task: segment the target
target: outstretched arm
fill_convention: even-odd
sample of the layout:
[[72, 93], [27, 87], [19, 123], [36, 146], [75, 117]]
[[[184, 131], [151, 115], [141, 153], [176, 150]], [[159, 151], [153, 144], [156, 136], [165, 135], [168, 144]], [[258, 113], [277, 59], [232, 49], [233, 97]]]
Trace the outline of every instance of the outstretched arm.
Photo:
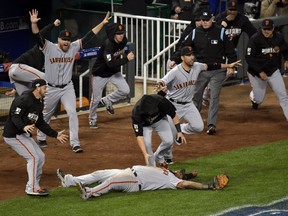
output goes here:
[[40, 18], [38, 18], [38, 11], [36, 9], [32, 9], [32, 11], [29, 11], [30, 16], [31, 26], [33, 34], [38, 34], [39, 32], [38, 21], [42, 19]]
[[109, 11], [108, 11], [105, 17], [102, 22], [93, 28], [92, 31], [94, 34], [98, 34], [98, 32], [102, 29], [104, 25], [108, 23], [110, 18], [111, 18], [110, 13]]

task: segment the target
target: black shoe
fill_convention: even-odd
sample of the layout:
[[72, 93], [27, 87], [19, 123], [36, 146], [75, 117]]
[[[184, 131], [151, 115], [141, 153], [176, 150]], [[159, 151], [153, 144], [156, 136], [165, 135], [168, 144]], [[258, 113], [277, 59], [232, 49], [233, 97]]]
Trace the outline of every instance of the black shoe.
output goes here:
[[207, 134], [212, 135], [216, 133], [216, 126], [212, 124], [211, 123], [208, 127]]
[[93, 129], [97, 129], [98, 127], [97, 123], [95, 122], [90, 121], [89, 123], [89, 127]]
[[114, 108], [113, 108], [112, 104], [109, 105], [105, 103], [105, 102], [102, 98], [100, 102], [105, 106], [108, 113], [112, 115], [115, 114]]
[[173, 161], [173, 160], [169, 158], [170, 159], [165, 159], [166, 164], [170, 165], [175, 163]]
[[256, 110], [257, 109], [258, 109], [259, 104], [255, 103], [256, 102], [251, 101], [252, 108]]
[[83, 152], [83, 149], [79, 146], [75, 146], [71, 149], [76, 153], [80, 153]]
[[41, 148], [47, 148], [48, 146], [47, 142], [45, 141], [47, 140], [38, 140], [38, 144], [40, 147]]

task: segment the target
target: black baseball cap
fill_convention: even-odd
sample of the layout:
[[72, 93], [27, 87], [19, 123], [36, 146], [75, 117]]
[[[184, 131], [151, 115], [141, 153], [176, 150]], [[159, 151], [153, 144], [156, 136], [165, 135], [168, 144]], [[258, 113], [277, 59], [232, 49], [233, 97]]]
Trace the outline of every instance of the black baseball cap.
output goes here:
[[209, 11], [208, 10], [204, 10], [201, 15], [200, 18], [201, 20], [205, 21], [209, 21], [213, 16], [213, 14]]
[[63, 40], [67, 40], [71, 41], [71, 32], [67, 30], [64, 30], [60, 31], [60, 32], [58, 36], [60, 38]]
[[273, 20], [269, 19], [264, 19], [262, 22], [262, 29], [267, 30], [272, 30], [274, 28], [274, 24]]
[[185, 56], [185, 55], [189, 56], [189, 55], [193, 54], [192, 47], [188, 46], [184, 46], [181, 50], [181, 56]]
[[228, 0], [227, 3], [226, 9], [231, 10], [237, 10], [238, 4], [237, 0]]
[[122, 24], [118, 24], [116, 28], [115, 34], [121, 34], [126, 32], [125, 28]]
[[38, 87], [42, 86], [47, 85], [47, 82], [43, 79], [36, 79], [32, 81], [32, 86], [31, 87], [32, 89], [36, 89]]

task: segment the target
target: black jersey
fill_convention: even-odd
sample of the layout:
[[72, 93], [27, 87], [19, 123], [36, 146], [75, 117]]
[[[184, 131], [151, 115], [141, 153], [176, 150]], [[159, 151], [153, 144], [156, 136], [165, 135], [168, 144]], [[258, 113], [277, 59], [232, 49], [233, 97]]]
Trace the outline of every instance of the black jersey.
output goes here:
[[237, 47], [238, 43], [240, 37], [243, 32], [247, 34], [249, 37], [250, 38], [253, 34], [257, 32], [257, 30], [252, 24], [248, 18], [244, 15], [238, 12], [238, 13], [234, 20], [229, 21], [225, 18], [228, 16], [227, 11], [217, 15], [215, 18], [216, 23], [219, 25], [221, 25], [222, 21], [225, 21], [227, 25], [225, 28], [225, 33], [231, 41], [233, 41], [234, 46]]
[[115, 22], [115, 25], [111, 25], [105, 29], [108, 36], [104, 43], [101, 47], [99, 53], [99, 54], [94, 65], [92, 69], [92, 74], [95, 76], [106, 77], [110, 77], [116, 73], [120, 72], [121, 66], [122, 65], [126, 64], [128, 61], [127, 54], [124, 48], [127, 43], [127, 39], [125, 35], [124, 38], [120, 43], [118, 43], [114, 40], [114, 36], [118, 26]]
[[152, 125], [153, 124], [157, 122], [167, 115], [169, 115], [172, 119], [175, 117], [176, 113], [176, 109], [175, 107], [169, 100], [162, 96], [157, 94], [153, 94], [151, 95], [144, 95], [135, 105], [132, 111], [132, 122], [134, 131], [137, 137], [138, 136], [143, 136], [143, 127]]
[[54, 130], [44, 121], [42, 112], [43, 110], [43, 103], [41, 99], [36, 99], [31, 89], [27, 91], [23, 92], [23, 94], [15, 99], [12, 103], [10, 109], [8, 118], [5, 124], [4, 129], [3, 136], [7, 138], [13, 138], [20, 134], [25, 133], [24, 128], [25, 126], [33, 124], [41, 131], [47, 135], [53, 137], [57, 137], [58, 133]]
[[282, 35], [278, 32], [274, 32], [272, 38], [265, 38], [260, 29], [260, 31], [254, 34], [249, 40], [246, 55], [246, 60], [248, 64], [248, 72], [254, 76], [258, 76], [261, 71], [265, 72], [267, 76], [271, 76], [276, 70], [280, 68], [280, 64], [281, 54], [282, 54], [285, 60], [288, 60], [288, 46], [285, 42]]
[[[193, 30], [186, 38], [183, 42], [181, 46], [192, 46], [195, 55], [198, 62], [209, 64], [220, 63], [226, 63], [226, 58], [228, 58], [228, 63], [236, 62], [237, 56], [235, 51], [235, 47], [233, 43], [225, 34], [225, 29], [215, 24], [212, 24], [211, 28], [205, 29], [202, 27], [198, 27]], [[177, 63], [181, 60], [180, 50], [174, 54], [170, 59]]]

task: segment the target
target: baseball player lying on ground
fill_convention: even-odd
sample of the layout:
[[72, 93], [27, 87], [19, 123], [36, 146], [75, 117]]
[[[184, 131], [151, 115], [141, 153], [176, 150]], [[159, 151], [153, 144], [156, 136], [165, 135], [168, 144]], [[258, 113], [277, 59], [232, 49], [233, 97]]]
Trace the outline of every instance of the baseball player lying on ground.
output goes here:
[[[186, 189], [209, 190], [222, 190], [229, 182], [228, 176], [224, 175], [219, 175], [215, 176], [211, 184], [204, 184], [192, 181], [183, 180], [189, 178], [194, 177], [198, 174], [195, 171], [187, 175], [183, 174], [183, 170], [174, 172], [166, 169], [150, 166], [135, 165], [134, 167], [123, 169], [100, 170], [89, 174], [76, 177], [69, 174], [65, 175], [59, 168], [56, 175], [60, 178], [62, 186], [67, 187], [76, 185], [80, 193], [80, 197], [86, 200], [87, 199], [93, 197], [97, 197], [114, 190], [114, 191], [131, 192], [166, 189]], [[92, 188], [88, 187], [84, 187], [84, 185], [93, 183], [100, 182], [100, 184]]]

